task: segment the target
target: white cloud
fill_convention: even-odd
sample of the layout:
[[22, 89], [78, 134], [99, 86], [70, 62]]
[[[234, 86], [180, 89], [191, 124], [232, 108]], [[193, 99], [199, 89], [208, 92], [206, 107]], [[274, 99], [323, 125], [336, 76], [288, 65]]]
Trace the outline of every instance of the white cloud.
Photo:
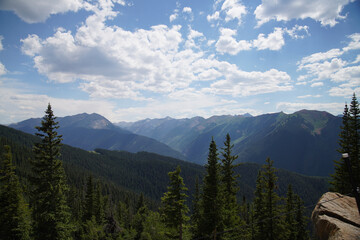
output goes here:
[[232, 55], [236, 55], [238, 52], [251, 49], [252, 45], [249, 41], [242, 40], [238, 41], [233, 37], [236, 36], [236, 30], [234, 30], [226, 28], [222, 28], [221, 27], [220, 32], [221, 33], [219, 38], [215, 45], [217, 51], [221, 53], [228, 53]]
[[284, 46], [285, 42], [283, 36], [283, 30], [280, 28], [275, 28], [273, 33], [268, 34], [268, 35], [266, 38], [264, 34], [259, 34], [258, 38], [253, 41], [253, 45], [259, 50], [263, 50], [267, 49], [272, 50], [279, 50]]
[[285, 31], [291, 38], [296, 39], [301, 39], [305, 38], [305, 37], [310, 35], [309, 32], [309, 27], [305, 25], [306, 26], [303, 26], [295, 25], [293, 28], [289, 29], [286, 28]]
[[355, 33], [347, 37], [351, 39], [351, 41], [348, 45], [348, 46], [343, 48], [344, 51], [347, 51], [360, 49], [360, 33]]
[[209, 22], [217, 20], [220, 18], [220, 13], [221, 12], [217, 11], [215, 12], [211, 15], [207, 15], [207, 19]]
[[310, 87], [314, 88], [315, 87], [319, 87], [324, 86], [324, 83], [322, 82], [316, 82], [310, 85]]
[[342, 112], [342, 111], [344, 107], [344, 103], [339, 103], [335, 102], [329, 103], [315, 103], [295, 102], [281, 102], [277, 103], [276, 108], [279, 111], [283, 111], [287, 113], [291, 113], [304, 109], [313, 110], [326, 111], [332, 113], [333, 115], [337, 115]]
[[225, 0], [221, 8], [221, 10], [225, 12], [226, 15], [225, 20], [227, 22], [231, 20], [237, 19], [239, 26], [242, 22], [242, 17], [246, 15], [247, 14], [246, 7], [243, 5], [237, 0]]
[[[4, 65], [0, 62], [0, 76], [6, 74], [7, 71]], [[0, 51], [4, 50], [3, 49], [3, 47], [2, 40], [4, 39], [2, 35], [0, 35]]]
[[[202, 42], [206, 40], [203, 34], [189, 27], [189, 33], [185, 40], [181, 33], [181, 26], [175, 25], [170, 27], [163, 25], [152, 26], [148, 29], [139, 29], [132, 31], [128, 31], [116, 26], [106, 26], [107, 20], [116, 15], [111, 5], [105, 5], [100, 8], [93, 5], [87, 5], [87, 9], [91, 9], [94, 13], [73, 33], [60, 27], [52, 36], [43, 39], [33, 34], [22, 40], [22, 52], [33, 58], [35, 68], [50, 80], [56, 83], [65, 83], [77, 81], [77, 86], [91, 97], [104, 99], [119, 98], [138, 100], [148, 100], [149, 93], [171, 94], [195, 85], [199, 82], [210, 81], [206, 90], [212, 94], [223, 94], [229, 92], [233, 95], [245, 96], [280, 91], [287, 91], [292, 89], [289, 74], [274, 69], [264, 72], [246, 72], [225, 61], [219, 61], [210, 53], [201, 50]], [[237, 49], [229, 49], [231, 44], [223, 45], [224, 52], [239, 51], [239, 49], [247, 49], [251, 48], [251, 42], [233, 40]], [[272, 44], [272, 33], [267, 38], [259, 35], [262, 41], [268, 39], [268, 43], [264, 43], [257, 47], [276, 49]], [[222, 29], [222, 35], [232, 41], [235, 31], [230, 29]], [[227, 84], [234, 84], [236, 89], [232, 89]], [[220, 40], [216, 47], [220, 47]]]
[[275, 69], [270, 70], [265, 72], [246, 72], [238, 69], [233, 65], [227, 64], [223, 64], [222, 69], [225, 73], [225, 79], [217, 81], [211, 85], [211, 89], [207, 89], [207, 91], [217, 94], [223, 95], [242, 96], [246, 96], [283, 91], [288, 91], [292, 90], [291, 79], [289, 75], [285, 72], [279, 71]]
[[0, 62], [0, 76], [3, 75], [5, 75], [7, 71], [4, 65]]
[[[329, 80], [335, 83], [341, 83], [340, 85], [334, 86], [329, 90], [329, 96], [341, 96], [348, 97], [353, 91], [359, 91], [360, 81], [360, 66], [351, 66], [351, 65], [360, 63], [358, 56], [354, 61], [349, 61], [342, 59], [351, 51], [355, 51], [360, 49], [360, 33], [355, 33], [347, 37], [351, 40], [343, 49], [331, 49], [325, 52], [319, 52], [303, 58], [302, 60], [298, 62], [298, 71], [306, 71], [306, 73], [299, 76], [298, 80], [301, 81], [311, 80], [309, 81]], [[316, 86], [320, 83], [313, 83], [312, 87]]]
[[3, 49], [3, 47], [2, 40], [4, 39], [2, 35], [0, 35], [0, 51], [4, 50]]
[[258, 50], [274, 50], [272, 51], [280, 50], [285, 44], [283, 36], [284, 31], [280, 28], [275, 28], [274, 31], [266, 36], [265, 34], [259, 34], [257, 39], [251, 40], [241, 40], [237, 41], [234, 36], [238, 35], [237, 34], [236, 30], [231, 29], [227, 28], [220, 28], [220, 36], [218, 40], [215, 45], [217, 51], [223, 54], [226, 53], [233, 55], [235, 55], [241, 51], [249, 50], [255, 48]]
[[318, 98], [323, 96], [321, 95], [317, 94], [319, 95], [306, 95], [298, 96], [296, 97], [300, 99], [311, 98]]
[[254, 12], [259, 26], [271, 20], [282, 21], [289, 21], [292, 19], [302, 19], [311, 18], [315, 20], [320, 22], [322, 26], [328, 26], [332, 27], [337, 24], [337, 20], [347, 18], [341, 14], [343, 7], [354, 0], [299, 0], [295, 1], [281, 0], [262, 0], [262, 3], [258, 6]]
[[2, 0], [0, 3], [0, 10], [7, 10], [14, 11], [16, 15], [17, 15], [23, 20], [28, 23], [44, 22], [50, 15], [72, 11], [76, 12], [83, 7], [83, 0], [38, 0], [34, 1], [22, 0]]
[[184, 7], [182, 11], [182, 12], [187, 13], [191, 13], [192, 11], [193, 10], [189, 7]]
[[177, 12], [176, 14], [175, 12], [174, 14], [170, 15], [169, 20], [171, 22], [175, 20], [178, 16]]

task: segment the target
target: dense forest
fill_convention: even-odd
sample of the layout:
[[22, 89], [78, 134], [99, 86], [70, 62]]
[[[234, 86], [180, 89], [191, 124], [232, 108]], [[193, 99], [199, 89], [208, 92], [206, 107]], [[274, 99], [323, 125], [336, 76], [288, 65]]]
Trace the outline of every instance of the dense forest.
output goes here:
[[[219, 150], [215, 141], [211, 138], [205, 167], [170, 158], [143, 152], [138, 154], [98, 149], [88, 152], [61, 144], [62, 136], [58, 134], [59, 125], [49, 104], [35, 137], [1, 126], [0, 149], [1, 153], [0, 192], [0, 235], [2, 239], [207, 239], [309, 239], [308, 220], [306, 216], [307, 205], [317, 200], [319, 192], [326, 192], [325, 178], [310, 178], [298, 174], [290, 175], [286, 172], [274, 168], [272, 159], [267, 158], [264, 165], [260, 167], [256, 164], [248, 165], [247, 172], [251, 170], [251, 174], [244, 172], [244, 164], [235, 164], [237, 156], [233, 154], [233, 145], [229, 134], [226, 135], [223, 146]], [[340, 137], [340, 153], [349, 152], [356, 183], [359, 184], [360, 168], [359, 154], [360, 150], [359, 137], [359, 106], [354, 94], [349, 110], [345, 105]], [[344, 160], [335, 160], [335, 172], [332, 176], [331, 189], [345, 194], [351, 192]], [[248, 178], [253, 175], [253, 184]], [[279, 183], [282, 175], [283, 183]]]

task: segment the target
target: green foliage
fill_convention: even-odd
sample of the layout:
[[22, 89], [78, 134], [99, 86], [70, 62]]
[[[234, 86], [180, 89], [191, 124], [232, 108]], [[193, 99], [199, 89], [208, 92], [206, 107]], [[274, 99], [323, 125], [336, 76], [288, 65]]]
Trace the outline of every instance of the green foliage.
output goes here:
[[188, 211], [188, 207], [185, 203], [187, 196], [185, 192], [188, 190], [183, 182], [183, 178], [180, 175], [181, 170], [180, 166], [177, 166], [176, 170], [168, 173], [170, 179], [170, 183], [168, 187], [168, 191], [164, 193], [164, 195], [161, 199], [161, 208], [160, 210], [162, 214], [163, 220], [166, 226], [171, 229], [175, 229], [175, 234], [171, 234], [174, 238], [183, 239], [183, 230], [188, 218], [186, 215]]
[[32, 162], [32, 168], [33, 174], [30, 180], [32, 185], [31, 200], [34, 234], [36, 239], [70, 239], [71, 231], [70, 218], [70, 214], [65, 195], [68, 189], [64, 170], [62, 166], [62, 162], [58, 159], [60, 153], [61, 137], [57, 134], [56, 130], [58, 126], [49, 103], [40, 127], [37, 127], [39, 133], [35, 134], [41, 138], [41, 142], [35, 144], [34, 148], [35, 158]]
[[[359, 104], [354, 93], [350, 106], [350, 110], [345, 103], [344, 114], [343, 112], [341, 131], [339, 135], [340, 138], [339, 143], [339, 147], [338, 151], [340, 154], [345, 153], [349, 154], [352, 171], [353, 176], [355, 185], [358, 186], [360, 185], [360, 115]], [[352, 187], [350, 181], [350, 176], [344, 158], [339, 159], [334, 161], [335, 165], [335, 172], [332, 176], [331, 186], [331, 190], [344, 194], [352, 193]]]
[[208, 162], [205, 167], [207, 173], [204, 179], [203, 191], [202, 198], [202, 215], [200, 225], [201, 234], [204, 236], [210, 236], [219, 232], [223, 230], [222, 212], [223, 202], [222, 204], [221, 188], [220, 167], [217, 149], [215, 141], [212, 139], [209, 147]]
[[12, 163], [12, 157], [11, 150], [9, 146], [5, 146], [6, 152], [1, 156], [0, 169], [0, 233], [1, 239], [8, 240], [25, 240], [29, 239], [30, 233], [30, 217], [28, 208], [23, 196], [21, 187], [18, 178], [15, 173], [15, 168]]

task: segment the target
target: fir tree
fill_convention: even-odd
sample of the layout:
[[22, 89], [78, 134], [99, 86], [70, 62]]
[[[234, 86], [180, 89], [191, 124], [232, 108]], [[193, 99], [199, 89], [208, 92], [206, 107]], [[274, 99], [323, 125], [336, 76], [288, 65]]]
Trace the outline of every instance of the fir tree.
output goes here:
[[286, 210], [285, 221], [287, 234], [286, 239], [293, 240], [291, 239], [295, 239], [296, 235], [295, 222], [296, 221], [295, 216], [295, 211], [294, 213], [295, 205], [295, 201], [291, 183], [290, 185], [289, 183], [288, 188], [286, 199], [285, 212]]
[[254, 239], [260, 240], [265, 238], [266, 237], [265, 228], [263, 220], [265, 219], [265, 198], [263, 190], [265, 187], [261, 169], [258, 173], [256, 181], [256, 188], [254, 194], [255, 200], [254, 198], [253, 206], [254, 204], [253, 213], [253, 226], [254, 224], [253, 233]]
[[307, 229], [306, 231], [307, 223], [307, 217], [304, 216], [304, 209], [305, 209], [303, 205], [304, 204], [300, 197], [297, 195], [295, 195], [295, 201], [294, 206], [296, 210], [295, 215], [295, 228], [294, 233], [295, 231], [295, 237], [291, 239], [300, 240], [305, 240], [309, 239], [309, 234]]
[[6, 240], [25, 240], [29, 239], [30, 229], [30, 222], [29, 211], [26, 204], [22, 194], [22, 190], [18, 179], [15, 173], [15, 167], [12, 163], [12, 157], [11, 150], [9, 146], [5, 146], [5, 154], [2, 156], [0, 166], [0, 235], [1, 239]]
[[83, 219], [84, 221], [89, 220], [91, 220], [95, 212], [94, 201], [95, 196], [94, 195], [94, 188], [93, 179], [92, 175], [89, 175], [87, 182], [85, 200], [84, 211], [84, 215]]
[[209, 148], [208, 161], [206, 165], [206, 175], [204, 179], [204, 182], [202, 198], [202, 215], [200, 225], [201, 235], [206, 236], [213, 236], [222, 231], [223, 230], [222, 219], [222, 207], [221, 190], [220, 186], [221, 182], [220, 175], [220, 168], [218, 154], [216, 144], [212, 138]]
[[180, 166], [177, 166], [176, 171], [168, 173], [170, 180], [170, 185], [168, 186], [168, 190], [161, 199], [162, 206], [161, 210], [164, 222], [169, 229], [174, 229], [176, 234], [173, 238], [183, 239], [184, 226], [188, 218], [186, 215], [188, 211], [188, 208], [185, 203], [187, 196], [185, 193], [187, 190], [184, 183], [183, 184], [183, 179], [180, 175], [181, 170]]
[[[233, 162], [239, 157], [232, 155], [232, 150], [233, 146], [231, 143], [231, 139], [229, 133], [226, 136], [226, 141], [224, 142], [224, 146], [222, 154], [222, 158], [221, 175], [222, 184], [223, 206], [223, 218], [224, 230], [232, 229], [236, 228], [240, 229], [241, 221], [239, 214], [239, 208], [236, 195], [239, 190], [237, 182], [239, 175], [235, 175], [234, 168], [240, 165]], [[236, 232], [232, 231], [225, 234], [224, 239], [228, 238], [231, 239], [235, 238]]]
[[264, 208], [265, 213], [265, 217], [264, 221], [265, 223], [265, 227], [266, 239], [271, 240], [279, 239], [283, 239], [283, 223], [280, 217], [281, 210], [279, 205], [280, 201], [280, 198], [276, 192], [276, 187], [277, 177], [275, 174], [275, 169], [273, 166], [273, 161], [267, 158], [266, 163], [263, 167], [263, 177], [265, 185], [264, 197], [265, 209]]
[[133, 226], [136, 232], [135, 238], [133, 239], [138, 240], [142, 239], [141, 238], [141, 234], [143, 233], [144, 227], [144, 223], [146, 219], [148, 213], [148, 209], [145, 203], [143, 193], [141, 193], [141, 194], [138, 201], [136, 205], [136, 213], [134, 217]]
[[[355, 182], [355, 186], [360, 186], [360, 158], [359, 154], [360, 144], [360, 137], [359, 133], [360, 129], [360, 119], [359, 104], [354, 93], [349, 110], [347, 104], [345, 104], [344, 113], [343, 112], [341, 131], [339, 135], [339, 147], [338, 151], [340, 154], [345, 153], [349, 153], [352, 169], [353, 175]], [[352, 193], [352, 187], [350, 182], [350, 178], [346, 164], [343, 158], [338, 159], [340, 160], [335, 160], [335, 172], [332, 176], [331, 186], [330, 190], [344, 194]]]
[[103, 223], [104, 218], [105, 214], [104, 211], [104, 207], [103, 198], [101, 192], [101, 187], [99, 182], [96, 186], [94, 200], [94, 214], [96, 218], [96, 222], [100, 225], [104, 224]]
[[199, 238], [200, 236], [200, 228], [201, 212], [200, 193], [199, 185], [199, 181], [198, 177], [196, 177], [195, 184], [195, 191], [192, 206], [191, 225], [191, 230], [193, 239], [194, 238]]
[[66, 201], [65, 195], [68, 190], [65, 174], [62, 163], [58, 158], [60, 154], [61, 138], [56, 131], [59, 127], [49, 103], [48, 107], [42, 120], [41, 125], [35, 128], [40, 132], [35, 134], [40, 137], [41, 141], [35, 144], [34, 148], [35, 158], [32, 162], [32, 168], [33, 174], [30, 180], [32, 184], [31, 200], [33, 221], [33, 226], [35, 239], [49, 239], [58, 240], [70, 239], [72, 228], [70, 224], [70, 215], [69, 208]]

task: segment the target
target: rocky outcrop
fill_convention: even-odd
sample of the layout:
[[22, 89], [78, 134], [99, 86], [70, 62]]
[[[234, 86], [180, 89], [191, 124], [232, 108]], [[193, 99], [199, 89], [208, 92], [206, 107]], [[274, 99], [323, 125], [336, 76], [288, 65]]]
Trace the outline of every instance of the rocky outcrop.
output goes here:
[[342, 195], [338, 193], [328, 192], [321, 197], [312, 213], [312, 220], [315, 227], [316, 233], [320, 240], [360, 240], [360, 217], [355, 200], [355, 198], [350, 197]]

